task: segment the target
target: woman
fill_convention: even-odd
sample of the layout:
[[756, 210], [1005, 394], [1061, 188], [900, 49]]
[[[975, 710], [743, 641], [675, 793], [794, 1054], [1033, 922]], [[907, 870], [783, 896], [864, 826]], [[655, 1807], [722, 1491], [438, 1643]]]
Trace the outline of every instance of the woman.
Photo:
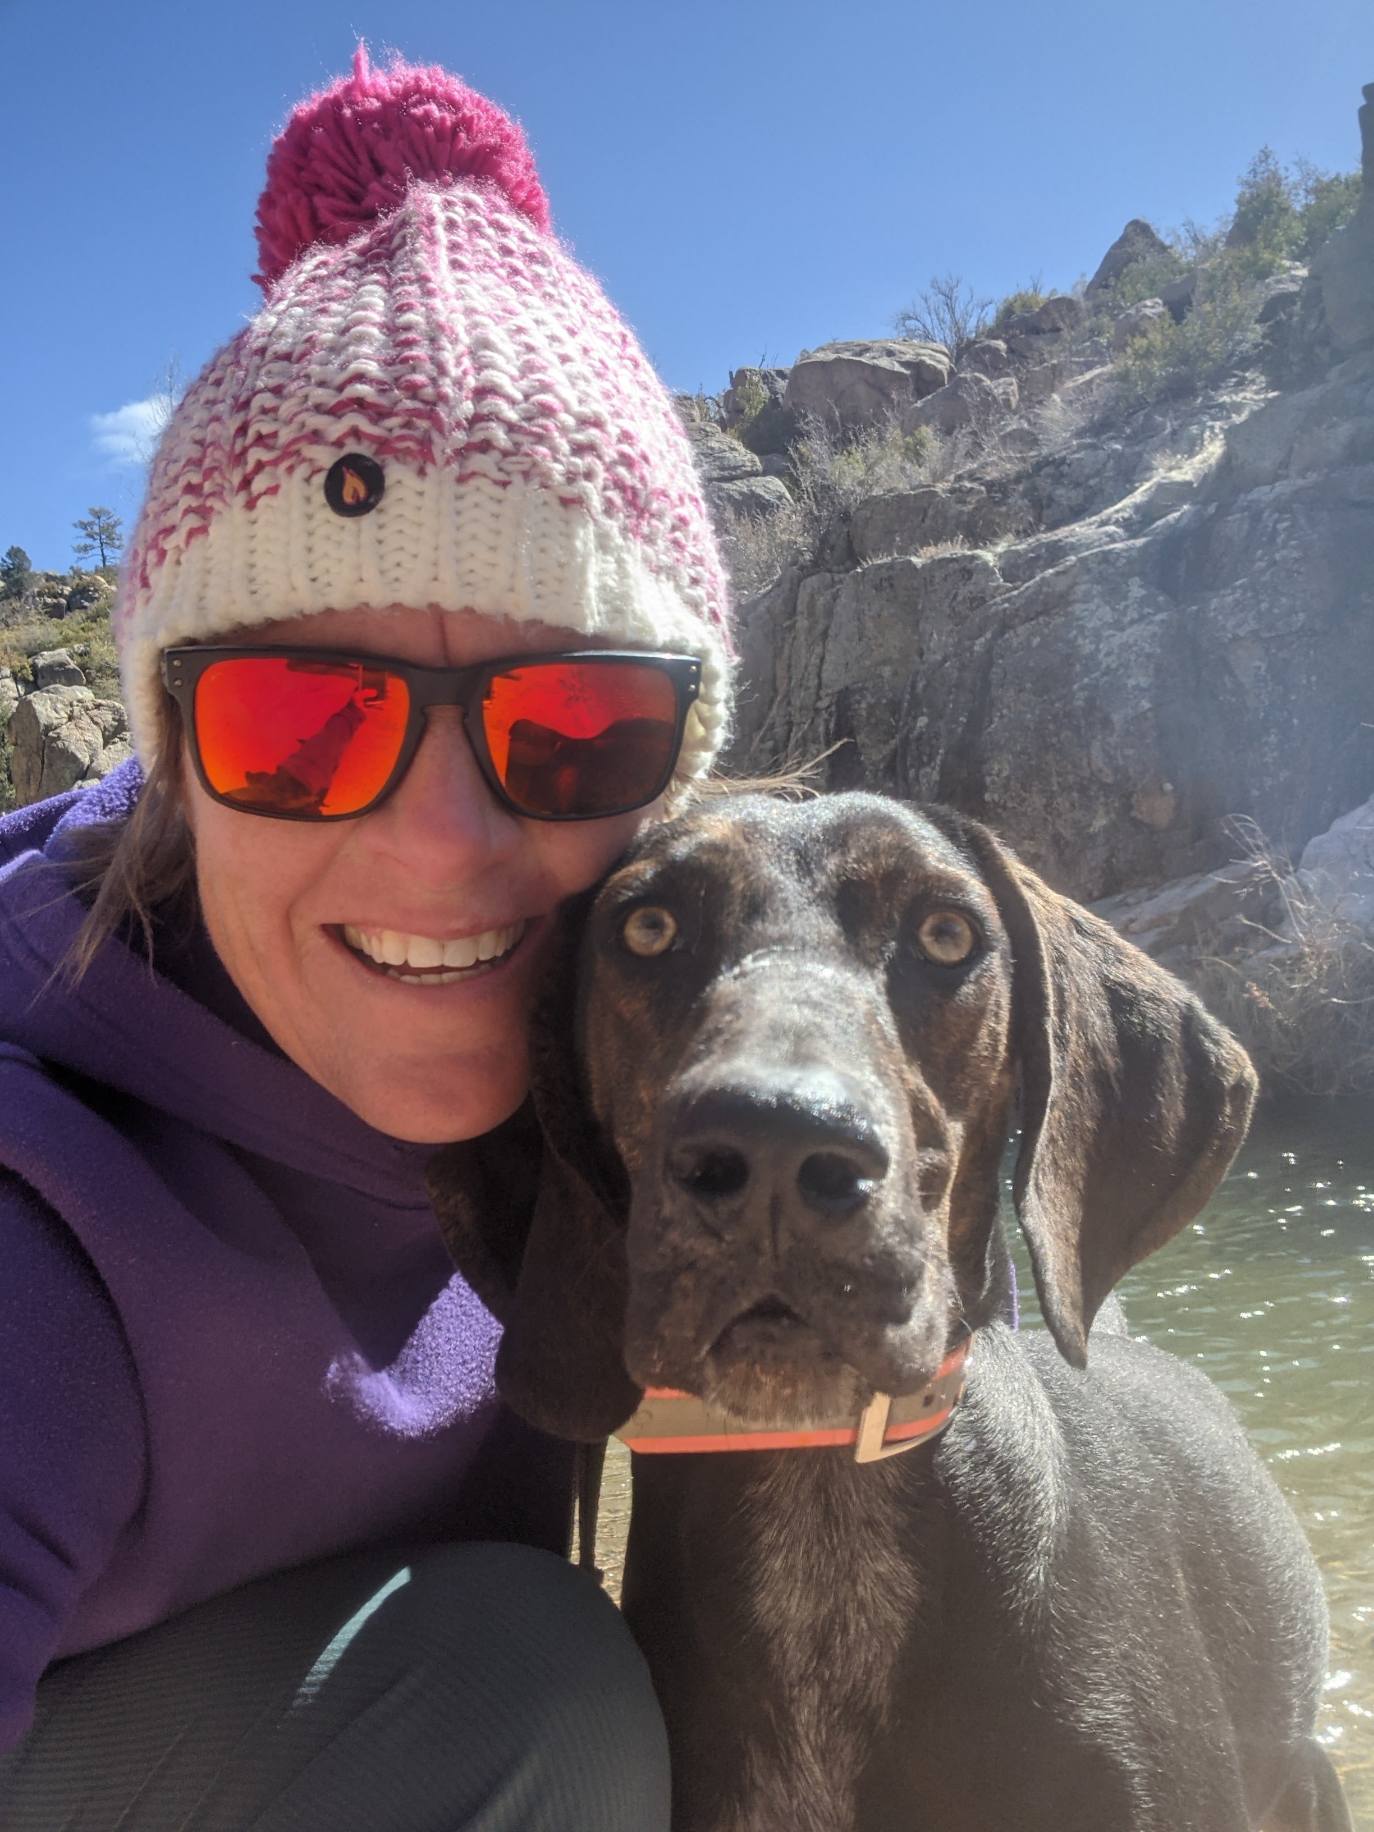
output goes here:
[[722, 578], [682, 429], [630, 333], [550, 233], [547, 206], [519, 129], [441, 70], [372, 70], [360, 49], [351, 76], [299, 106], [273, 147], [257, 224], [266, 304], [186, 393], [162, 442], [120, 590], [115, 631], [138, 765], [0, 822], [0, 1751], [0, 1825], [27, 1828], [631, 1828], [667, 1825], [666, 1755], [643, 1667], [606, 1599], [567, 1563], [568, 1453], [504, 1414], [491, 1387], [496, 1326], [447, 1264], [424, 1192], [432, 1147], [504, 1128], [514, 1177], [538, 1148], [522, 1121], [528, 1008], [559, 903], [597, 878], [673, 788], [704, 772], [722, 739], [729, 681]]

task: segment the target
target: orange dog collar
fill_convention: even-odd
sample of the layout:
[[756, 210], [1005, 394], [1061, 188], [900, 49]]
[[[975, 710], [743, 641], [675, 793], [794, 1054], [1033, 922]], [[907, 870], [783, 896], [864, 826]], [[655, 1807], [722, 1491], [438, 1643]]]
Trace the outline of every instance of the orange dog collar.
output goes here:
[[670, 1389], [647, 1389], [639, 1409], [615, 1435], [637, 1454], [703, 1453], [729, 1451], [821, 1448], [855, 1445], [855, 1462], [872, 1462], [894, 1456], [936, 1436], [948, 1423], [964, 1388], [970, 1339], [966, 1337], [947, 1355], [933, 1379], [916, 1393], [897, 1397], [877, 1392], [856, 1420], [795, 1430], [747, 1428], [695, 1397]]

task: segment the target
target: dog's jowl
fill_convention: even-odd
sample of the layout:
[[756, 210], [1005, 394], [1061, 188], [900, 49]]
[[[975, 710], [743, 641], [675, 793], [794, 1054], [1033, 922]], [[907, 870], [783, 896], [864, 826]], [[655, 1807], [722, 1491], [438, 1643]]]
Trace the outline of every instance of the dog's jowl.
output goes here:
[[[1336, 1832], [1350, 1823], [1334, 1771], [1312, 1735], [1327, 1646], [1322, 1589], [1299, 1528], [1220, 1396], [1197, 1371], [1127, 1333], [1112, 1286], [1198, 1214], [1242, 1143], [1255, 1089], [1249, 1059], [1186, 989], [1094, 917], [1054, 893], [983, 828], [946, 810], [844, 794], [798, 805], [756, 796], [714, 802], [646, 832], [611, 877], [573, 913], [537, 1024], [532, 1071], [543, 1158], [524, 1193], [487, 1176], [480, 1140], [435, 1161], [434, 1198], [457, 1262], [507, 1324], [497, 1371], [506, 1400], [534, 1424], [583, 1442], [620, 1432], [636, 1451], [623, 1607], [653, 1669], [672, 1741], [675, 1832]], [[1013, 1196], [1047, 1330], [1016, 1323], [1015, 1282], [998, 1212], [1003, 1153], [1019, 1125]]]

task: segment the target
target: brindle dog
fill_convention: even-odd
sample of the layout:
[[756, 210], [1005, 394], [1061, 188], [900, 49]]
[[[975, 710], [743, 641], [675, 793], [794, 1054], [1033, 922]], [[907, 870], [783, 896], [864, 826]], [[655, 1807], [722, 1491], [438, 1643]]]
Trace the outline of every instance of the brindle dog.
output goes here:
[[[623, 1425], [648, 1385], [688, 1390], [750, 1425], [856, 1414], [873, 1394], [920, 1390], [962, 1331], [973, 1331], [966, 1392], [943, 1434], [890, 1461], [860, 1466], [841, 1448], [637, 1457], [623, 1607], [653, 1670], [671, 1736], [677, 1832], [1335, 1832], [1350, 1825], [1334, 1770], [1312, 1735], [1327, 1646], [1322, 1587], [1299, 1527], [1220, 1396], [1194, 1367], [1094, 1320], [1117, 1279], [1195, 1218], [1242, 1143], [1256, 1086], [1248, 1058], [1187, 990], [1093, 916], [1051, 891], [982, 827], [945, 810], [844, 794], [802, 805], [755, 797], [713, 804], [650, 830], [579, 913], [536, 1030], [532, 1073], [544, 1149], [529, 1191], [512, 1189], [511, 1155], [478, 1142], [441, 1155], [434, 1198], [457, 1261], [507, 1324], [497, 1374], [507, 1400], [536, 1425], [587, 1442]], [[1000, 1166], [1020, 1095], [1014, 1197], [1049, 1335], [1007, 1327], [1008, 1250], [999, 1222]]]

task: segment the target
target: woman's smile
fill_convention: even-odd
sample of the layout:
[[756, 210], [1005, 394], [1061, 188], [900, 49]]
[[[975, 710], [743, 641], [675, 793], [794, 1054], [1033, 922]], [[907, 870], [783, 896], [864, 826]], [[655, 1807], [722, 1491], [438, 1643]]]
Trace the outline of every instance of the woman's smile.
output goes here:
[[346, 946], [370, 972], [407, 984], [429, 987], [468, 983], [497, 971], [513, 957], [532, 926], [523, 918], [510, 924], [448, 939], [410, 933], [391, 928], [372, 928], [344, 923], [339, 931]]

